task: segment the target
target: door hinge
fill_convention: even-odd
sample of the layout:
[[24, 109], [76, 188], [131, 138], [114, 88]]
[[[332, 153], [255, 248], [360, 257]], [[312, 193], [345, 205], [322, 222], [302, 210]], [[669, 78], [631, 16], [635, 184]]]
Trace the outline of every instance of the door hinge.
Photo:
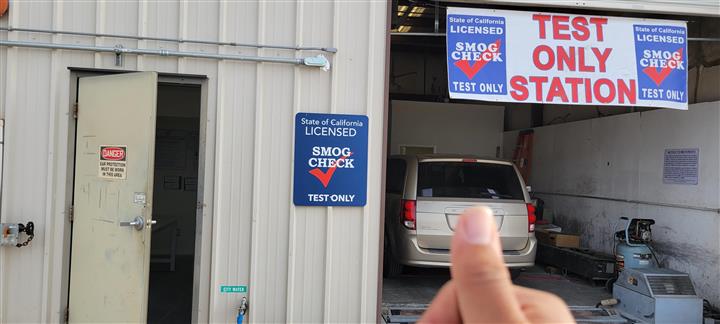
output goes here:
[[64, 314], [64, 323], [69, 323], [69, 307], [70, 306], [66, 307]]
[[72, 110], [74, 120], [75, 119], [79, 118], [78, 117], [79, 106], [77, 102], [76, 101], [73, 105]]
[[70, 206], [68, 212], [68, 218], [71, 224], [74, 220], [74, 206]]

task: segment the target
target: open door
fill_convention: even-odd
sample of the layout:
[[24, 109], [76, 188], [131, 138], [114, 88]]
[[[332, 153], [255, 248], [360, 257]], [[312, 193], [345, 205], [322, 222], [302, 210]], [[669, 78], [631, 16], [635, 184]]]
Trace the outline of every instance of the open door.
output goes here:
[[69, 322], [146, 322], [147, 310], [150, 246], [151, 239], [154, 156], [154, 149], [156, 118], [157, 74], [152, 71], [105, 76], [80, 78], [79, 86], [74, 201], [69, 306]]

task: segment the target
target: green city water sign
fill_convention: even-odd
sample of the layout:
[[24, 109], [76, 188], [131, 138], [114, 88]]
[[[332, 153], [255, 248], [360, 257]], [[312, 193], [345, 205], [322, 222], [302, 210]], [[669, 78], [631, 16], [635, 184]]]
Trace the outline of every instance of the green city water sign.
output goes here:
[[246, 293], [247, 291], [247, 286], [228, 286], [222, 285], [224, 286], [220, 286], [220, 292], [223, 293]]

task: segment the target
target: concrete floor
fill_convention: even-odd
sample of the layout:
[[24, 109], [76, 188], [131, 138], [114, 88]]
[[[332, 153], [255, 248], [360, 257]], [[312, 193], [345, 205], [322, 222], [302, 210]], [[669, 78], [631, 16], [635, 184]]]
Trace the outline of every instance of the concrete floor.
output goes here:
[[[514, 282], [519, 285], [550, 292], [560, 296], [569, 306], [594, 306], [602, 299], [610, 298], [612, 296], [600, 285], [596, 286], [587, 280], [570, 275], [566, 277], [558, 274], [547, 274], [539, 265], [525, 271]], [[411, 305], [422, 305], [430, 303], [438, 290], [450, 277], [449, 271], [445, 269], [417, 268], [409, 268], [403, 275], [392, 279], [384, 278], [383, 287], [383, 305], [390, 305], [404, 304]]]
[[[384, 278], [383, 285], [383, 296], [382, 323], [386, 322], [386, 316], [393, 314], [392, 319], [387, 319], [395, 323], [414, 323], [422, 314], [437, 292], [450, 278], [449, 269], [423, 268], [408, 268], [403, 275], [392, 279]], [[563, 299], [570, 306], [595, 306], [600, 300], [610, 298], [611, 294], [606, 291], [603, 285], [599, 285], [571, 275], [566, 276], [546, 273], [541, 266], [535, 266], [523, 272], [514, 282], [515, 284], [554, 293]], [[595, 312], [604, 312], [595, 310], [587, 311], [570, 308], [578, 323], [596, 323], [582, 320], [599, 315]], [[615, 318], [615, 321], [607, 321], [602, 323], [626, 323], [622, 318]], [[602, 320], [608, 320], [604, 316]]]

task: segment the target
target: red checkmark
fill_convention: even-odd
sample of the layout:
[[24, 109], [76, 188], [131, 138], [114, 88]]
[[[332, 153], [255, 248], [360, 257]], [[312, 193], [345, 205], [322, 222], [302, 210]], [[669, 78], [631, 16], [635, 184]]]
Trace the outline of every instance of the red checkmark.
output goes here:
[[[309, 173], [314, 176], [323, 184], [324, 188], [328, 188], [327, 187], [337, 168], [337, 162], [335, 162], [325, 173], [318, 168], [310, 170]], [[338, 161], [344, 160], [353, 154], [351, 152], [347, 155], [341, 157]]]
[[[481, 60], [477, 61], [471, 66], [468, 60], [459, 60], [453, 64], [458, 67], [469, 79], [473, 79], [473, 77], [491, 60]], [[500, 48], [501, 40], [499, 39], [494, 42], [495, 47], [499, 52]], [[491, 46], [487, 46], [489, 47], [480, 55], [483, 57], [489, 53], [494, 52], [490, 50]]]
[[[663, 81], [672, 72], [672, 68], [668, 66], [661, 69], [659, 73], [655, 67], [647, 67], [642, 70], [648, 77], [652, 79], [654, 83], [659, 87]], [[683, 48], [679, 48], [675, 53], [679, 56], [679, 60], [682, 60], [682, 52]]]

